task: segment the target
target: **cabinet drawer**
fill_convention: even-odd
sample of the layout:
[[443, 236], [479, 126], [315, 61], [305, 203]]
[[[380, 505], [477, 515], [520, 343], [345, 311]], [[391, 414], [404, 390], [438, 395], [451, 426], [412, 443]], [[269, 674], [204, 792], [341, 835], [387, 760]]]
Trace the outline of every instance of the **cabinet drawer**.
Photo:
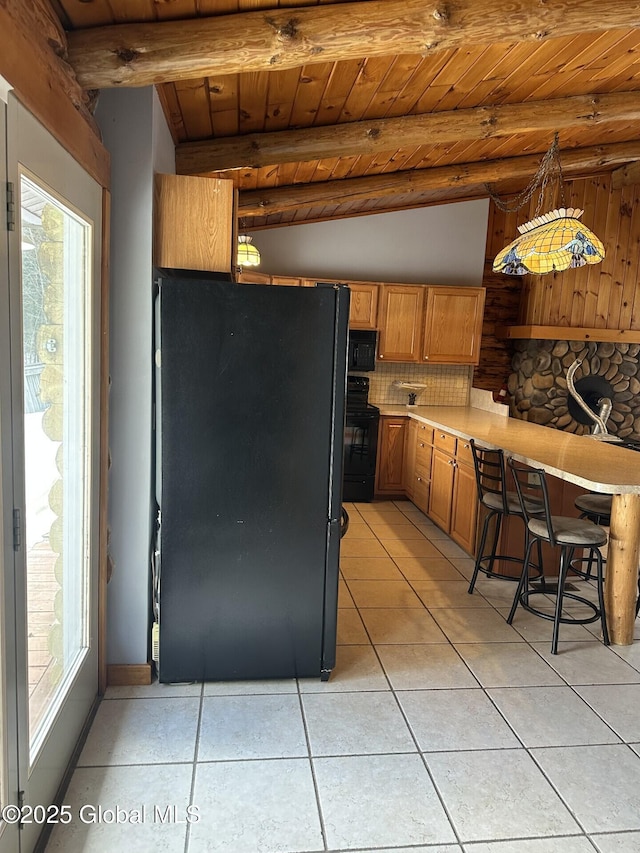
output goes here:
[[413, 472], [416, 476], [421, 478], [423, 480], [431, 481], [431, 465], [425, 466], [417, 462]]
[[434, 432], [434, 447], [452, 455], [454, 455], [456, 450], [456, 438], [452, 435], [437, 429]]
[[433, 440], [434, 428], [428, 425], [423, 423], [418, 422], [418, 429], [417, 434], [419, 440], [429, 444], [433, 444]]
[[456, 456], [458, 461], [473, 466], [473, 455], [470, 440], [458, 439], [457, 444]]
[[419, 434], [416, 445], [416, 455], [415, 459], [416, 465], [425, 470], [429, 475], [431, 467], [432, 449], [433, 451], [432, 445], [423, 440]]
[[413, 482], [413, 503], [421, 510], [426, 513], [428, 508], [430, 483], [428, 478], [416, 470]]

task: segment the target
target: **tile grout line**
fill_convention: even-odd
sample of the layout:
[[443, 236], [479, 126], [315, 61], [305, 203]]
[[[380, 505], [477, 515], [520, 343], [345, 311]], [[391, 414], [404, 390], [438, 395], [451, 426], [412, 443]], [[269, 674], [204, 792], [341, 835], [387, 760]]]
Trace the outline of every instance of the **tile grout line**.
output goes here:
[[305, 710], [302, 691], [300, 689], [299, 679], [296, 679], [298, 689], [297, 694], [307, 749], [307, 757], [311, 774], [319, 822], [323, 846], [325, 851], [329, 850], [325, 823], [316, 771], [314, 764], [311, 746], [311, 742]]
[[[198, 762], [198, 755], [200, 739], [202, 721], [204, 706], [204, 682], [202, 682], [200, 696], [199, 711], [196, 729], [196, 734], [192, 766], [192, 772], [189, 796], [189, 806], [194, 805], [194, 800], [196, 777]], [[184, 853], [189, 853], [190, 841], [190, 834], [191, 824], [187, 821], [185, 837]]]
[[[430, 770], [424, 754], [421, 749], [416, 736], [403, 708], [390, 677], [385, 668], [376, 645], [373, 641], [357, 603], [354, 598], [354, 603], [359, 616], [364, 626], [365, 632], [368, 636], [375, 655], [388, 683], [395, 702], [416, 749], [420, 759], [447, 819], [458, 844], [463, 844], [449, 810]], [[393, 557], [389, 555], [395, 566], [401, 571]], [[423, 609], [428, 612], [428, 610], [420, 598]]]
[[[488, 688], [484, 687], [477, 678], [465, 660], [455, 647], [452, 641], [447, 636], [447, 639], [471, 674], [476, 681], [493, 708], [497, 711], [500, 718], [504, 721], [508, 728], [513, 734], [520, 746], [510, 748], [518, 750], [523, 749], [527, 754], [551, 789], [581, 830], [583, 835], [577, 837], [585, 837], [591, 846], [595, 846], [588, 834], [586, 829], [578, 817], [570, 807], [552, 781], [547, 775], [532, 753], [530, 748], [526, 747], [524, 743], [514, 728], [506, 717], [498, 707], [488, 692]], [[359, 616], [365, 626], [365, 630], [370, 640], [383, 671], [388, 679], [391, 687], [392, 692], [407, 726], [422, 758], [426, 770], [430, 778], [455, 834], [460, 844], [462, 844], [454, 823], [451, 817], [438, 788], [429, 770], [425, 755], [420, 749], [414, 736], [413, 731], [399, 701], [399, 700], [378, 654], [376, 646], [372, 641], [356, 600], [353, 599]], [[586, 706], [590, 708], [615, 736], [619, 738], [621, 742], [620, 744], [602, 744], [599, 746], [620, 745], [625, 745], [632, 753], [636, 754], [632, 747], [623, 740], [611, 726], [610, 726], [600, 716], [577, 692], [562, 673], [558, 672], [553, 665], [546, 660], [538, 649], [534, 648], [527, 638], [518, 632], [521, 636], [523, 641], [543, 662], [553, 670], [564, 683], [562, 686], [567, 686]], [[433, 613], [418, 594], [409, 579], [405, 578], [409, 586], [418, 597], [426, 610], [436, 622], [439, 625]], [[494, 611], [499, 612], [498, 608], [490, 599], [484, 599]], [[383, 545], [389, 556], [403, 576], [402, 571], [384, 545]], [[431, 541], [424, 533], [425, 541]], [[582, 746], [594, 746], [591, 743]], [[449, 556], [441, 552], [449, 560]], [[452, 609], [461, 609], [452, 606]], [[377, 534], [372, 530], [377, 539]], [[551, 749], [556, 747], [547, 747]], [[552, 838], [557, 836], [548, 836]]]

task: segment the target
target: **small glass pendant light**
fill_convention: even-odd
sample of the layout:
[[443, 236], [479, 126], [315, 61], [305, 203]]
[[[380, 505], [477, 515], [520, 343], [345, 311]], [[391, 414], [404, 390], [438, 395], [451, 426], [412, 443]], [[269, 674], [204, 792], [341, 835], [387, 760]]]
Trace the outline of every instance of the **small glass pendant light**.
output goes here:
[[237, 265], [242, 267], [259, 266], [261, 259], [260, 252], [252, 242], [252, 237], [247, 235], [238, 235], [237, 258]]

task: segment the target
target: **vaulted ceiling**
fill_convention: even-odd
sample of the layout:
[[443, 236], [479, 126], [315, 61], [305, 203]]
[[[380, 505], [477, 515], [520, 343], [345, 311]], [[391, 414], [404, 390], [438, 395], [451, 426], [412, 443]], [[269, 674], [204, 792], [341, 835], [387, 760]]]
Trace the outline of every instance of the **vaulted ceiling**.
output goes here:
[[565, 176], [616, 171], [619, 180], [640, 180], [640, 108], [640, 3], [624, 0], [368, 0], [344, 3], [333, 0], [50, 0], [68, 34], [68, 60], [83, 88], [92, 89], [155, 84], [176, 144], [177, 172], [231, 178], [239, 190], [239, 214], [246, 229], [373, 213], [487, 196], [489, 187], [503, 194], [526, 186], [558, 130]]

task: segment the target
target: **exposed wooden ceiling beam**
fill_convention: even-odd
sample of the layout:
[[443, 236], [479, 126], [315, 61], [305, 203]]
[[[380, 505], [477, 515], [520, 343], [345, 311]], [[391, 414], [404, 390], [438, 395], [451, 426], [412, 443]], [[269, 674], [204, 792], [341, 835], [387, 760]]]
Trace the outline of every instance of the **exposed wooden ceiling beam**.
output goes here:
[[89, 95], [78, 84], [69, 66], [62, 59], [66, 51], [66, 35], [47, 0], [32, 0], [28, 4], [17, 0], [0, 0], [0, 75], [14, 88], [20, 100], [71, 153], [104, 188], [110, 183], [109, 156], [101, 142], [97, 124], [88, 107]]
[[549, 131], [549, 145], [553, 140], [554, 132], [567, 128], [594, 127], [610, 121], [632, 122], [640, 119], [640, 92], [626, 92], [607, 95], [592, 94], [550, 100], [446, 111], [434, 113], [266, 133], [257, 133], [181, 144], [176, 147], [176, 170], [179, 174], [195, 175], [238, 168], [257, 168], [287, 163], [360, 155], [373, 155], [381, 152], [424, 145], [444, 145], [461, 141], [471, 141], [524, 133]]
[[297, 67], [302, 64], [401, 54], [422, 54], [476, 44], [533, 41], [592, 32], [640, 27], [640, 6], [627, 0], [550, 0], [534, 3], [529, 0], [479, 0], [371, 0], [360, 2], [255, 11], [215, 17], [148, 23], [124, 24], [80, 30], [68, 33], [68, 58], [84, 88], [139, 86], [201, 77]]
[[[243, 192], [239, 194], [238, 215], [242, 217], [262, 217], [303, 207], [308, 208], [362, 201], [396, 195], [401, 195], [474, 185], [481, 187], [501, 181], [519, 179], [524, 183], [533, 177], [540, 164], [541, 155], [528, 155], [520, 157], [420, 170], [410, 170], [375, 176], [314, 183]], [[566, 176], [582, 176], [607, 167], [640, 160], [640, 141], [585, 148], [561, 152], [562, 167]], [[486, 197], [489, 193], [485, 190], [478, 194]]]

